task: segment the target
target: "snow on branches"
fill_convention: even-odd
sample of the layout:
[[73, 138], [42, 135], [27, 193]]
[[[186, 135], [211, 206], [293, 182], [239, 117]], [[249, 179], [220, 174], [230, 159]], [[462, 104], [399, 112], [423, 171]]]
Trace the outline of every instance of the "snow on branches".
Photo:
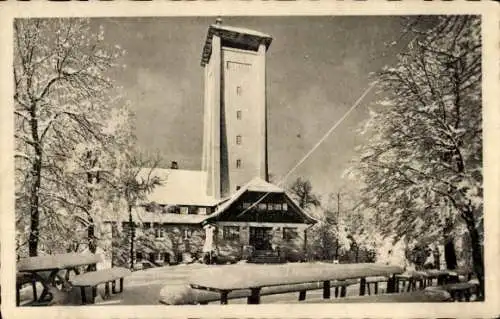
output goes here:
[[[113, 82], [107, 75], [110, 70], [118, 66], [119, 59], [124, 52], [121, 48], [107, 45], [104, 41], [103, 28], [95, 30], [88, 19], [66, 18], [56, 18], [46, 19], [15, 19], [14, 28], [15, 134], [16, 144], [16, 212], [21, 246], [27, 243], [29, 255], [37, 255], [40, 242], [44, 251], [61, 250], [65, 247], [54, 248], [55, 242], [66, 243], [68, 238], [78, 236], [88, 230], [88, 235], [93, 238], [92, 228], [113, 195], [106, 181], [123, 157], [133, 139], [128, 106], [115, 89]], [[24, 232], [27, 224], [30, 231]]]
[[[359, 157], [352, 170], [353, 176], [359, 177], [364, 184], [362, 188], [363, 204], [359, 206], [360, 211], [369, 209], [375, 212], [377, 223], [384, 235], [390, 237], [414, 239], [433, 238], [437, 241], [446, 229], [457, 235], [463, 234], [463, 228], [457, 226], [462, 223], [466, 224], [471, 236], [476, 237], [483, 230], [476, 228], [477, 221], [482, 219], [482, 128], [480, 18], [475, 16], [445, 16], [437, 18], [434, 25], [424, 33], [416, 29], [416, 24], [409, 24], [408, 32], [413, 32], [415, 36], [409, 43], [406, 50], [398, 55], [398, 64], [383, 69], [376, 75], [382, 98], [373, 109], [363, 131], [370, 136], [368, 143], [359, 149]], [[482, 263], [479, 249], [476, 242], [476, 264]]]

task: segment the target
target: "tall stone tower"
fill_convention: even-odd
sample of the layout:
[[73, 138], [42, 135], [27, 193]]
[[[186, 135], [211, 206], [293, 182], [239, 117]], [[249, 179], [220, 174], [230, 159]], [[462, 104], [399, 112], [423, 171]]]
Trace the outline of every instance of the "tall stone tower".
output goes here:
[[230, 195], [253, 178], [258, 177], [267, 180], [266, 86], [266, 52], [272, 40], [270, 36], [256, 31], [222, 25], [218, 18], [216, 24], [210, 25], [202, 54], [201, 64], [205, 72], [203, 157], [201, 169], [207, 172], [207, 195], [220, 199]]

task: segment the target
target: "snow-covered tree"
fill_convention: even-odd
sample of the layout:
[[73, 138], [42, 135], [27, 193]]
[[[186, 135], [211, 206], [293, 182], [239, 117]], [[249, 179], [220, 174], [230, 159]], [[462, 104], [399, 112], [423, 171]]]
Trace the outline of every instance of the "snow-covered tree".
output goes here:
[[444, 239], [459, 236], [464, 224], [470, 238], [474, 270], [483, 288], [484, 276], [482, 245], [483, 228], [482, 143], [481, 56], [480, 18], [476, 16], [438, 16], [433, 26], [423, 31], [418, 29], [418, 23], [410, 23], [408, 31], [415, 36], [403, 53], [399, 54], [397, 64], [386, 68], [377, 74], [377, 78], [381, 99], [371, 112], [369, 120], [362, 131], [370, 135], [368, 142], [360, 148], [360, 155], [351, 175], [365, 184], [362, 188], [363, 204], [357, 208], [361, 211], [369, 209], [374, 212], [374, 220], [384, 236], [406, 237], [409, 242], [424, 239], [431, 242], [440, 242]]
[[357, 242], [355, 239], [360, 230], [362, 219], [356, 219], [351, 210], [347, 208], [350, 202], [340, 202], [341, 193], [326, 195], [320, 207], [316, 208], [315, 215], [319, 221], [309, 232], [311, 236], [309, 248], [309, 253], [317, 259], [328, 260], [339, 260], [341, 256], [344, 256], [351, 251], [355, 249], [355, 258], [360, 250], [367, 250], [365, 245], [361, 241]]
[[40, 249], [54, 253], [53, 243], [69, 243], [65, 238], [72, 238], [81, 231], [88, 232], [89, 247], [93, 245], [94, 216], [98, 216], [102, 200], [107, 201], [108, 192], [102, 189], [107, 185], [101, 181], [104, 177], [101, 171], [112, 171], [118, 159], [112, 156], [112, 151], [116, 150], [116, 137], [129, 116], [126, 105], [121, 99], [108, 75], [110, 70], [117, 66], [116, 61], [124, 52], [117, 46], [112, 48], [104, 43], [104, 30], [92, 28], [89, 19], [45, 19], [32, 18], [14, 20], [14, 91], [15, 111], [16, 219], [18, 223], [18, 248], [23, 252], [27, 245], [29, 256], [36, 256]]
[[119, 193], [126, 203], [129, 220], [130, 233], [129, 244], [129, 250], [130, 268], [134, 269], [134, 258], [132, 258], [135, 250], [134, 246], [135, 242], [135, 225], [136, 221], [133, 220], [133, 208], [146, 200], [147, 195], [157, 186], [164, 182], [156, 175], [154, 171], [157, 167], [160, 161], [159, 157], [155, 158], [148, 158], [138, 154], [125, 153], [131, 156], [126, 156], [127, 160], [122, 162], [122, 164], [118, 170], [114, 175], [114, 180], [112, 183], [114, 190]]
[[298, 204], [300, 208], [305, 209], [311, 209], [320, 205], [320, 199], [318, 195], [313, 192], [311, 183], [309, 180], [299, 177], [288, 187], [287, 191], [291, 196]]

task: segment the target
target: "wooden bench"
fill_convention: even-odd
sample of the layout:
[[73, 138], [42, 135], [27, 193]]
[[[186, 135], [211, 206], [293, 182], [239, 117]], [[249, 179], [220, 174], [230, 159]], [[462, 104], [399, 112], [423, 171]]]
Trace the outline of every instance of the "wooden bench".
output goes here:
[[457, 283], [463, 280], [471, 280], [473, 273], [469, 270], [465, 269], [445, 270], [441, 270], [432, 269], [423, 271], [427, 275], [426, 286], [432, 286], [433, 282], [433, 279], [437, 279], [437, 285], [439, 286], [441, 285]]
[[[87, 300], [85, 290], [85, 288], [90, 287], [92, 288], [90, 303], [95, 303], [95, 298], [97, 294], [97, 285], [105, 283], [105, 298], [109, 298], [110, 294], [109, 284], [112, 283], [112, 293], [116, 293], [123, 291], [123, 287], [124, 277], [125, 277], [131, 274], [130, 270], [123, 268], [116, 267], [116, 268], [105, 269], [92, 272], [88, 272], [84, 274], [75, 276], [71, 281], [72, 286], [76, 287], [80, 287], [82, 302], [82, 304], [86, 304]], [[116, 281], [119, 280], [120, 284], [120, 290], [117, 292], [116, 287]]]
[[426, 290], [430, 291], [439, 290], [443, 290], [448, 292], [451, 296], [454, 301], [470, 301], [471, 296], [478, 293], [479, 283], [472, 280], [468, 282], [464, 282], [448, 284], [432, 287], [427, 287]]
[[401, 293], [394, 293], [374, 295], [364, 296], [355, 296], [338, 299], [324, 300], [326, 299], [314, 300], [309, 300], [304, 303], [391, 303], [414, 302], [448, 302], [453, 300], [447, 291], [437, 290], [423, 290]]
[[[178, 285], [176, 286], [165, 286], [160, 292], [160, 298], [159, 302], [163, 304], [170, 305], [208, 304], [210, 302], [220, 301], [221, 297], [219, 293], [213, 291], [194, 289], [187, 285]], [[307, 291], [324, 289], [324, 282], [312, 282], [314, 283], [295, 284], [279, 286], [265, 287], [261, 289], [260, 296], [282, 294], [297, 292], [299, 293], [298, 300], [301, 301], [305, 300]], [[338, 295], [338, 288], [340, 288], [340, 297], [346, 297], [346, 287], [360, 282], [355, 280], [335, 281], [330, 283], [330, 288], [336, 288], [336, 298]], [[232, 290], [228, 295], [228, 299], [247, 298], [251, 296], [251, 289]], [[330, 298], [330, 290], [326, 295], [324, 290], [323, 297]]]
[[213, 291], [220, 294], [220, 304], [227, 304], [229, 292], [241, 290], [250, 290], [251, 294], [247, 299], [247, 304], [259, 304], [261, 292], [264, 288], [282, 286], [323, 282], [323, 298], [330, 298], [332, 283], [353, 279], [360, 282], [360, 291], [365, 288], [366, 277], [381, 276], [391, 277], [388, 281], [388, 292], [393, 292], [395, 274], [403, 273], [403, 269], [399, 266], [369, 263], [349, 264], [307, 263], [299, 264], [291, 263], [279, 265], [249, 265], [227, 266], [203, 270], [196, 273], [188, 279], [189, 285], [195, 289]]

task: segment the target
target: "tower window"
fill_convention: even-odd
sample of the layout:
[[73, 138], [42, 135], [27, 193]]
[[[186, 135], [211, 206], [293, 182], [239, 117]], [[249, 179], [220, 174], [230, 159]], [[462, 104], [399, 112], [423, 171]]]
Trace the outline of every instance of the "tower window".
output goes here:
[[236, 114], [236, 118], [239, 120], [241, 120], [242, 116], [242, 111], [241, 110], [237, 110]]
[[239, 238], [239, 227], [237, 226], [223, 226], [223, 239], [226, 240], [238, 240]]
[[236, 88], [236, 92], [238, 96], [241, 96], [242, 94], [242, 88], [241, 86], [237, 86]]
[[237, 159], [236, 162], [236, 166], [237, 168], [241, 168], [241, 159]]
[[238, 185], [237, 187], [236, 185], [236, 190], [240, 190], [241, 188], [242, 187]]
[[236, 138], [236, 144], [241, 144], [242, 140], [242, 136], [241, 135], [237, 135]]

